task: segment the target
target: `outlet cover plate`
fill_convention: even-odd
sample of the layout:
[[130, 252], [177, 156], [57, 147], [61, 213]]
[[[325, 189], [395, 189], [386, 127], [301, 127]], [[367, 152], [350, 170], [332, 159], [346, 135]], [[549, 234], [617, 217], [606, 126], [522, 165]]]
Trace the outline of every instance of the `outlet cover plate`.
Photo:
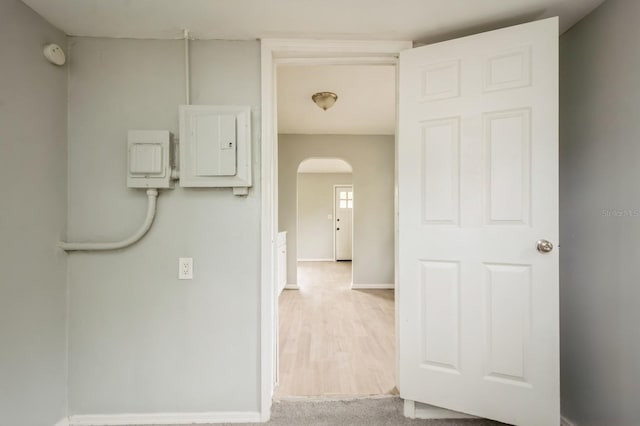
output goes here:
[[193, 279], [193, 258], [179, 258], [179, 264], [178, 279], [183, 280], [189, 280]]

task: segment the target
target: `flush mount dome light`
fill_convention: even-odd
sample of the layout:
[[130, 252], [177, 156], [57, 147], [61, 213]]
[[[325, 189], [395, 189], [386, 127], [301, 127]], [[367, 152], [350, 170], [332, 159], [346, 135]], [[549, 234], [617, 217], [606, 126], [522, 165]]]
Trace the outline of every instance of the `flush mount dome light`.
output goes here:
[[336, 94], [332, 92], [319, 92], [312, 95], [312, 99], [315, 104], [319, 107], [326, 111], [326, 110], [334, 105], [338, 98]]

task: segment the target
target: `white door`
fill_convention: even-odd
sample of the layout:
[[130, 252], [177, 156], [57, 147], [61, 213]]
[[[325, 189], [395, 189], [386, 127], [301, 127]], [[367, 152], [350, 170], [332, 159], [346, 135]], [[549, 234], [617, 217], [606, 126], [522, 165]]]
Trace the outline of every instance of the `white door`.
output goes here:
[[538, 239], [558, 244], [558, 20], [554, 18], [405, 51], [400, 55], [398, 171], [399, 199], [399, 389], [403, 398], [518, 425], [559, 426], [559, 381], [558, 249], [543, 254], [536, 249]]
[[352, 260], [352, 222], [353, 200], [353, 191], [352, 186], [335, 186], [335, 223], [334, 231], [335, 233], [335, 260]]

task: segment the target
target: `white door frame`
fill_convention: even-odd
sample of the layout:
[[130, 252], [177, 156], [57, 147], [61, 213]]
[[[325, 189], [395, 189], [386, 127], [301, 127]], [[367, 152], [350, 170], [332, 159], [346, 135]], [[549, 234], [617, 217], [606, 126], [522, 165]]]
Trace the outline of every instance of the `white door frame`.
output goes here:
[[[261, 420], [266, 421], [270, 418], [273, 393], [276, 376], [276, 355], [277, 344], [275, 331], [277, 315], [277, 278], [276, 274], [278, 217], [278, 165], [276, 81], [276, 66], [280, 64], [303, 65], [334, 65], [338, 64], [357, 65], [396, 65], [398, 56], [401, 51], [412, 48], [413, 43], [409, 41], [356, 41], [264, 39], [261, 43], [261, 189], [262, 193], [261, 208], [261, 263], [260, 328], [260, 404]], [[396, 222], [395, 226], [396, 242], [396, 265], [397, 261], [397, 195], [396, 198]]]

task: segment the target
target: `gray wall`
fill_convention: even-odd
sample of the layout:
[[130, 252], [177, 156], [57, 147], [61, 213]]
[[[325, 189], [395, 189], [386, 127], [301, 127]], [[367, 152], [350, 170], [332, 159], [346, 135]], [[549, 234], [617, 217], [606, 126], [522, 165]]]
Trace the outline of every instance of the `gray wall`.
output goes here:
[[[160, 191], [156, 222], [145, 238], [131, 248], [109, 253], [76, 253], [69, 256], [70, 316], [69, 414], [236, 411], [258, 411], [259, 368], [259, 282], [260, 198], [259, 183], [256, 179], [248, 197], [234, 197], [230, 189], [177, 189]], [[166, 129], [178, 134], [178, 105], [184, 103], [183, 42], [87, 38], [70, 38], [71, 69], [69, 81], [69, 203], [68, 226], [70, 238], [81, 240], [121, 239], [137, 228], [144, 218], [146, 203], [145, 191], [126, 188], [126, 135], [128, 129]], [[260, 55], [258, 42], [192, 41], [192, 103], [197, 104], [232, 104], [253, 106], [253, 175], [260, 177], [259, 158]], [[177, 280], [178, 257], [194, 257], [194, 280]]]
[[394, 284], [394, 167], [395, 159], [394, 136], [305, 135], [280, 134], [279, 139], [279, 231], [288, 231], [287, 244], [287, 284], [297, 283], [297, 264], [296, 195], [296, 174], [300, 162], [310, 157], [324, 157], [341, 158], [350, 163], [353, 169], [352, 177], [357, 206], [354, 207], [353, 230], [354, 235], [353, 250], [353, 283], [358, 284]]
[[65, 416], [66, 410], [66, 322], [66, 262], [64, 253], [55, 247], [65, 228], [66, 208], [66, 69], [49, 64], [41, 53], [44, 45], [53, 41], [65, 47], [66, 37], [18, 0], [2, 0], [0, 4], [0, 143], [0, 181], [2, 185], [2, 200], [0, 210], [0, 272], [0, 426], [29, 426], [52, 425]]
[[334, 185], [352, 183], [352, 175], [348, 173], [297, 173], [297, 186], [298, 236], [298, 259], [328, 259], [333, 260], [334, 252], [333, 248], [334, 228], [334, 219], [328, 219], [328, 215], [334, 215]]
[[637, 50], [640, 39], [640, 2], [633, 0], [610, 0], [561, 37], [561, 242], [561, 333], [562, 409], [565, 416], [580, 426], [634, 426], [640, 423], [640, 331], [640, 310], [637, 305], [640, 300], [640, 186], [640, 55]]

